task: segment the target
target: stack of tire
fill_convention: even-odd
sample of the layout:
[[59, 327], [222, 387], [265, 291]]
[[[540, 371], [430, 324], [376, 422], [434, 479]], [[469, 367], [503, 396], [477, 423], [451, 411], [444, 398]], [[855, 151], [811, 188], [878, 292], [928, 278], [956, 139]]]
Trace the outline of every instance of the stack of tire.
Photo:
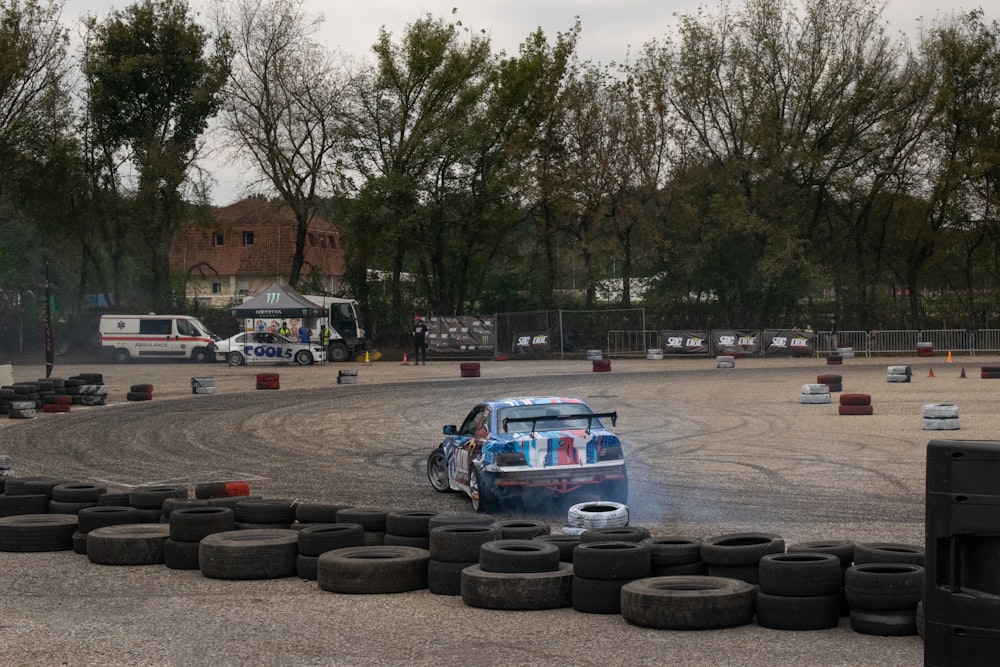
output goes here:
[[40, 379], [36, 381], [42, 405], [42, 411], [48, 413], [62, 413], [70, 411], [72, 404], [72, 397], [66, 393], [65, 384], [65, 380], [60, 378], [50, 378], [46, 379]]
[[483, 544], [500, 539], [500, 530], [490, 525], [469, 523], [434, 526], [432, 521], [429, 538], [429, 560], [427, 566], [427, 586], [432, 594], [456, 596], [461, 595], [462, 572], [465, 568], [479, 564], [480, 550]]
[[70, 412], [72, 404], [72, 397], [68, 395], [58, 395], [53, 394], [42, 397], [42, 411], [46, 413], [61, 413]]
[[922, 406], [922, 430], [960, 430], [960, 422], [958, 405], [935, 403], [933, 404], [926, 404]]
[[647, 349], [646, 358], [648, 360], [662, 360], [664, 357], [662, 348], [651, 348]]
[[216, 394], [216, 386], [214, 377], [192, 377], [191, 382], [192, 394]]
[[234, 508], [235, 530], [265, 530], [290, 529], [296, 518], [296, 510], [293, 502], [285, 499], [247, 499], [236, 502]]
[[52, 489], [48, 512], [56, 514], [77, 514], [80, 510], [98, 505], [99, 498], [107, 492], [107, 488], [101, 485], [79, 482], [70, 482], [56, 485]]
[[134, 384], [130, 386], [129, 390], [126, 394], [126, 401], [145, 401], [152, 400], [154, 388], [152, 384]]
[[992, 365], [985, 365], [981, 367], [980, 375], [981, 379], [996, 379], [1000, 378], [1000, 366]]
[[349, 369], [338, 371], [337, 384], [357, 384], [358, 374], [357, 370]]
[[918, 342], [916, 345], [916, 352], [918, 357], [934, 357], [934, 346], [932, 342]]
[[126, 506], [110, 505], [98, 505], [91, 508], [81, 509], [77, 514], [78, 523], [77, 530], [73, 535], [73, 550], [78, 554], [87, 555], [87, 534], [93, 530], [107, 526], [133, 524], [141, 523], [138, 509]]
[[7, 415], [9, 419], [31, 419], [37, 417], [37, 410], [41, 404], [41, 400], [36, 383], [21, 382], [3, 387], [7, 402]]
[[582, 541], [580, 535], [551, 534], [537, 536], [531, 539], [538, 541], [549, 543], [555, 545], [559, 551], [560, 555], [560, 560], [565, 563], [572, 563], [574, 549]]
[[460, 377], [468, 378], [475, 377], [480, 377], [480, 364], [477, 362], [462, 362], [460, 365]]
[[621, 612], [625, 621], [635, 626], [674, 630], [702, 630], [734, 627], [750, 623], [754, 615], [755, 587], [747, 582], [727, 578], [704, 576], [668, 576], [646, 578], [633, 581], [623, 586], [621, 593]]
[[364, 529], [360, 524], [337, 523], [316, 523], [305, 525], [298, 530], [298, 553], [296, 561], [296, 569], [298, 576], [305, 580], [317, 581], [319, 557], [324, 553], [337, 549], [364, 546]]
[[72, 377], [64, 380], [64, 392], [71, 397], [71, 403], [74, 405], [81, 405], [80, 392], [80, 387], [87, 383], [78, 377]]
[[218, 481], [214, 482], [200, 482], [195, 484], [195, 498], [204, 500], [220, 498], [246, 497], [250, 495], [249, 483], [245, 481]]
[[10, 386], [2, 386], [0, 389], [0, 415], [8, 415], [8, 411], [15, 392], [13, 390]]
[[258, 373], [256, 376], [256, 390], [276, 390], [280, 389], [280, 377], [278, 373]]
[[40, 477], [25, 477], [5, 476], [4, 481], [4, 493], [0, 495], [0, 517], [5, 517], [18, 515], [47, 513], [50, 497], [43, 491], [31, 488], [27, 485], [33, 480], [48, 479]]
[[164, 544], [164, 563], [169, 569], [184, 570], [200, 570], [199, 552], [201, 539], [213, 534], [235, 530], [235, 519], [233, 510], [225, 507], [190, 506], [173, 509], [168, 516], [169, 537]]
[[730, 355], [721, 355], [716, 357], [716, 367], [722, 369], [735, 368], [735, 357]]
[[611, 372], [611, 359], [598, 359], [592, 360], [592, 372]]
[[160, 485], [147, 487], [137, 487], [129, 492], [129, 506], [138, 509], [140, 514], [140, 522], [145, 523], [156, 523], [162, 521], [164, 501], [168, 499], [188, 499], [188, 489], [182, 485]]
[[708, 575], [708, 566], [701, 558], [701, 541], [679, 536], [646, 537], [643, 541], [649, 548], [651, 564], [650, 576], [654, 577], [673, 576]]
[[838, 593], [841, 602], [840, 607], [840, 616], [847, 616], [849, 612], [844, 590], [844, 583], [846, 571], [853, 563], [856, 546], [854, 542], [846, 540], [818, 540], [798, 543], [788, 546], [787, 553], [816, 553], [833, 555], [838, 559], [841, 568], [840, 585]]
[[22, 400], [16, 396], [10, 399], [6, 408], [6, 412], [8, 419], [32, 419], [37, 416], [36, 401], [26, 400]]
[[606, 501], [590, 501], [576, 504], [568, 508], [567, 519], [567, 526], [562, 529], [562, 533], [570, 535], [578, 535], [589, 529], [629, 526], [630, 516], [628, 507], [621, 503]]
[[842, 376], [839, 374], [825, 373], [823, 374], [818, 374], [816, 382], [818, 384], [823, 384], [828, 386], [830, 392], [839, 392], [843, 390]]
[[109, 392], [109, 387], [103, 381], [103, 375], [99, 373], [85, 373], [69, 379], [75, 379], [83, 382], [78, 388], [80, 401], [80, 405], [85, 406], [95, 406], [106, 405]]
[[828, 385], [815, 383], [817, 384], [805, 384], [801, 385], [800, 404], [831, 404], [831, 398], [830, 389]]
[[845, 583], [847, 601], [850, 606], [850, 620], [852, 629], [857, 633], [881, 636], [904, 636], [917, 634], [917, 608], [922, 599], [925, 576], [925, 555], [922, 548], [911, 545], [887, 543], [858, 544], [855, 550], [855, 564], [846, 570]]
[[371, 546], [384, 544], [387, 527], [387, 511], [379, 509], [345, 508], [337, 512], [337, 523], [353, 523], [361, 525], [364, 531], [364, 545]]
[[473, 607], [506, 610], [538, 610], [568, 607], [572, 605], [574, 566], [561, 561], [559, 548], [554, 544], [532, 539], [501, 539], [481, 544], [478, 564], [465, 567], [460, 573], [460, 593], [464, 603]]
[[873, 406], [870, 394], [856, 393], [844, 393], [839, 398], [838, 414], [843, 415], [873, 415]]
[[911, 381], [912, 373], [910, 366], [891, 365], [887, 367], [887, 382], [892, 383], [907, 383]]
[[544, 522], [536, 520], [520, 519], [512, 519], [495, 521], [492, 526], [500, 530], [500, 540], [516, 539], [521, 540], [530, 540], [540, 536], [550, 534], [551, 530], [550, 526]]
[[582, 542], [574, 549], [572, 567], [572, 606], [576, 611], [594, 614], [621, 614], [622, 587], [629, 582], [651, 576], [651, 551], [649, 545], [641, 542], [611, 541], [586, 542], [585, 533], [581, 536]]
[[709, 576], [724, 577], [741, 580], [751, 584], [759, 584], [759, 563], [765, 555], [785, 552], [785, 541], [776, 534], [757, 532], [748, 532], [722, 535], [704, 540], [700, 546], [701, 558], [707, 564]]
[[430, 510], [410, 510], [390, 512], [386, 514], [384, 544], [395, 546], [411, 546], [425, 549], [429, 549], [430, 520], [438, 513]]
[[837, 352], [832, 352], [827, 355], [826, 360], [826, 365], [842, 365], [844, 356]]
[[836, 627], [839, 622], [841, 606], [840, 594], [844, 576], [840, 559], [833, 554], [797, 552], [793, 553], [777, 553], [765, 555], [759, 562], [759, 590], [756, 596], [756, 611], [758, 624], [764, 627], [780, 630], [818, 630]]

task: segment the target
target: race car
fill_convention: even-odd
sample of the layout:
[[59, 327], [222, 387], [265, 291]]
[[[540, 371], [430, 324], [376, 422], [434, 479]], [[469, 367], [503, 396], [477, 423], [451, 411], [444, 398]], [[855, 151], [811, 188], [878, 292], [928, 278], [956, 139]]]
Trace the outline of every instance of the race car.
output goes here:
[[427, 457], [427, 476], [433, 488], [440, 492], [464, 492], [471, 498], [473, 510], [490, 513], [506, 501], [520, 500], [526, 509], [543, 503], [553, 495], [562, 496], [579, 491], [590, 492], [603, 500], [626, 503], [628, 495], [628, 480], [621, 441], [604, 424], [603, 419], [616, 425], [616, 412], [595, 413], [580, 399], [565, 397], [519, 397], [483, 401], [474, 407], [459, 427], [450, 424], [443, 427], [444, 441]]
[[326, 350], [322, 345], [311, 343], [307, 344], [291, 340], [278, 334], [267, 332], [244, 332], [218, 342], [216, 352], [218, 360], [227, 361], [231, 365], [242, 365], [246, 363], [289, 363], [294, 362], [301, 365], [307, 365], [326, 360]]

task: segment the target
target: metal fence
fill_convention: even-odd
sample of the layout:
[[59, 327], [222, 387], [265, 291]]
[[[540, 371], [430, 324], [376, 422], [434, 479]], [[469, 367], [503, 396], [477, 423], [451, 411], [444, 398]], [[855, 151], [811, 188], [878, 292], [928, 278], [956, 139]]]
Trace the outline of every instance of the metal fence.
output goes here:
[[[980, 353], [1000, 353], [1000, 329], [947, 329], [937, 330], [843, 331], [838, 333], [836, 347], [853, 347], [856, 354], [874, 355], [906, 353], [915, 351], [918, 343], [931, 343], [934, 350], [974, 356]], [[817, 353], [832, 352], [830, 332], [821, 332], [817, 339]]]

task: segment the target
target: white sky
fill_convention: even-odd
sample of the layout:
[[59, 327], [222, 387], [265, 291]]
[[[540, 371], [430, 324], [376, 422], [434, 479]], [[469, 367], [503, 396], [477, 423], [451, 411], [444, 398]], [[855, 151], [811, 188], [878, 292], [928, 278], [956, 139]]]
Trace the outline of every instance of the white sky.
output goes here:
[[[634, 54], [647, 40], [671, 33], [676, 23], [675, 14], [692, 14], [701, 6], [710, 14], [717, 13], [720, 0], [597, 0], [475, 0], [303, 0], [303, 8], [311, 15], [322, 14], [325, 18], [322, 36], [328, 47], [358, 59], [366, 59], [382, 25], [394, 35], [401, 35], [407, 25], [426, 14], [434, 17], [457, 18], [466, 28], [488, 32], [495, 50], [514, 54], [525, 37], [540, 26], [552, 42], [557, 32], [564, 32], [573, 26], [576, 16], [580, 19], [582, 30], [578, 53], [583, 58], [601, 62], [624, 61], [630, 50]], [[1000, 8], [995, 1], [962, 0], [954, 6], [942, 9], [940, 0], [888, 0], [883, 15], [891, 29], [916, 38], [921, 19], [930, 21], [984, 6], [987, 21], [1000, 20]], [[80, 17], [90, 14], [99, 18], [133, 3], [127, 0], [66, 0], [63, 15], [64, 23], [75, 28]], [[222, 167], [206, 164], [219, 182], [213, 191], [216, 204], [224, 205], [238, 199], [244, 185], [237, 166]], [[188, 0], [194, 12], [210, 6], [210, 0]], [[741, 0], [730, 0], [731, 6], [738, 6]]]

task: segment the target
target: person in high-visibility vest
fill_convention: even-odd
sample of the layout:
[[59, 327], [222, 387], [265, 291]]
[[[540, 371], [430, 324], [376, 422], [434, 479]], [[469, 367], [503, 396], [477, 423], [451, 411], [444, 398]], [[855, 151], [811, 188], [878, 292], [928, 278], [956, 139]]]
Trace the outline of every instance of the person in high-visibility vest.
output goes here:
[[320, 337], [320, 341], [324, 348], [328, 348], [330, 343], [330, 331], [325, 325], [321, 325], [321, 328], [319, 333]]
[[287, 324], [287, 322], [283, 321], [278, 331], [279, 334], [286, 337], [291, 337], [291, 331]]

